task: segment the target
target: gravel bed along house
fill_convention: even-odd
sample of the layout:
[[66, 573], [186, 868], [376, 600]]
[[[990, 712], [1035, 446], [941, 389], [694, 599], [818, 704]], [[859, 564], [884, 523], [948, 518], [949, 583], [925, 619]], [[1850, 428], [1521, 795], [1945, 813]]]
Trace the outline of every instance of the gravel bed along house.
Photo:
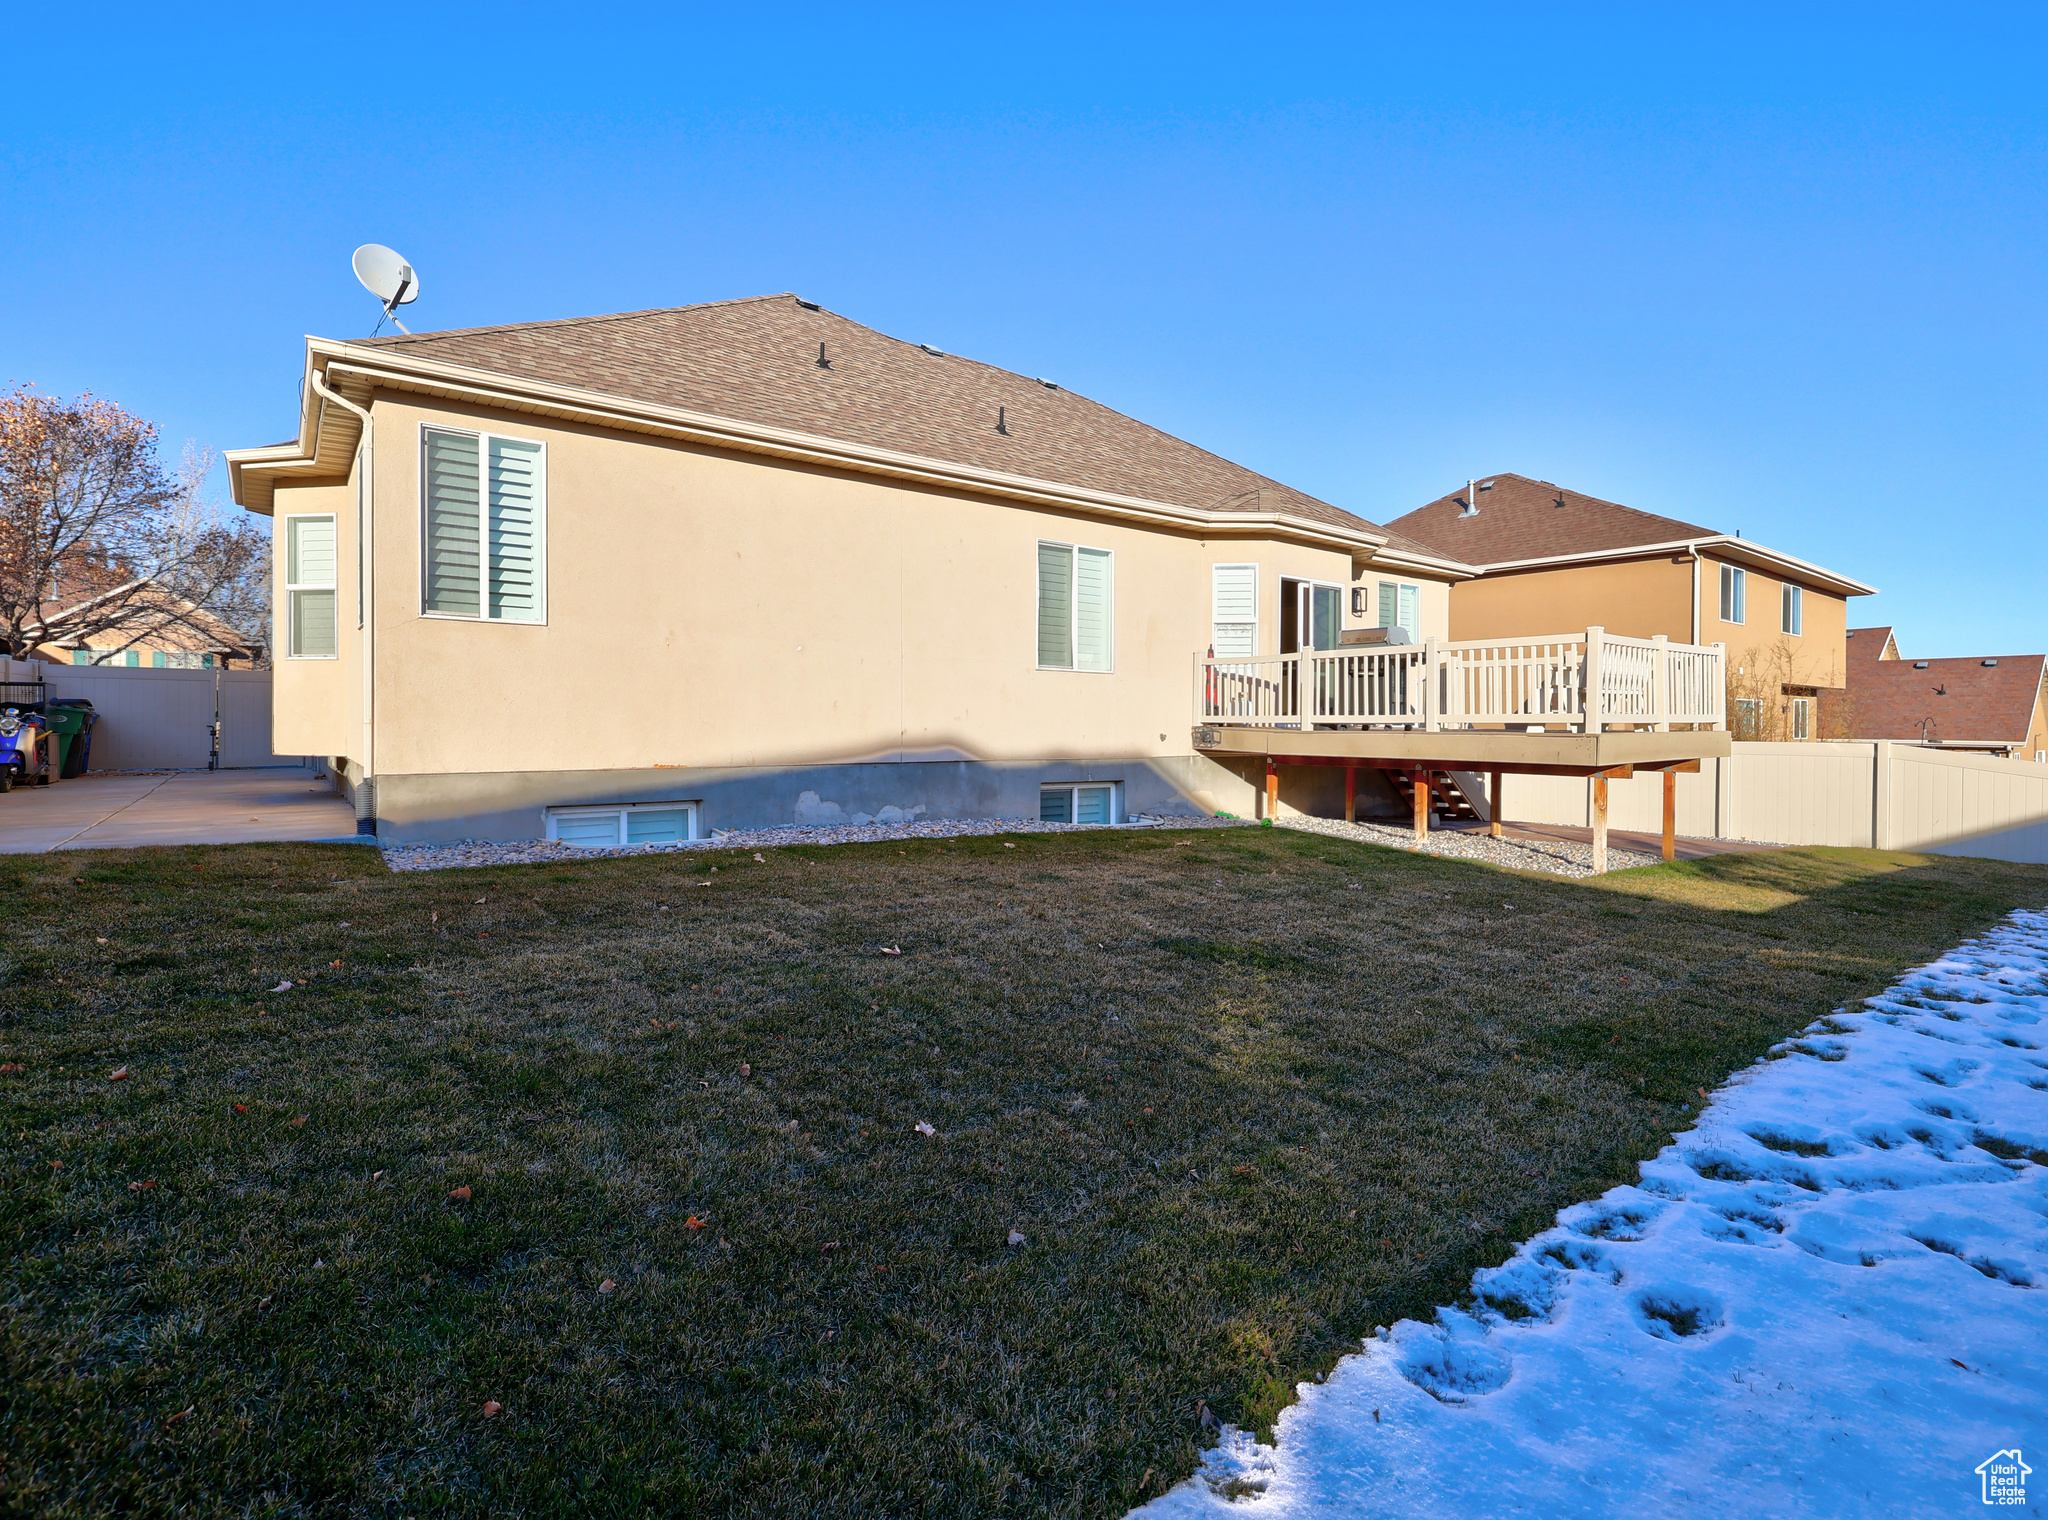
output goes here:
[[1104, 827], [1129, 828], [1175, 827], [1186, 828], [1245, 826], [1242, 820], [1198, 816], [1166, 818], [1139, 814], [1121, 825], [1063, 824], [1027, 819], [933, 820], [902, 824], [874, 824], [816, 827], [799, 826], [714, 832], [710, 839], [677, 843], [608, 847], [584, 847], [543, 840], [504, 842], [466, 840], [443, 844], [389, 844], [382, 846], [387, 866], [394, 871], [562, 862], [572, 860], [724, 849], [758, 849], [796, 845], [813, 846], [1011, 834], [1091, 831]]
[[[1451, 830], [1432, 830], [1418, 847], [1411, 828], [1296, 815], [1278, 820], [1280, 826], [1363, 842], [1510, 867], [1578, 877], [1591, 876], [1591, 844], [1564, 841], [1496, 839], [1487, 835]], [[1659, 856], [1609, 847], [1608, 871], [1658, 864]]]

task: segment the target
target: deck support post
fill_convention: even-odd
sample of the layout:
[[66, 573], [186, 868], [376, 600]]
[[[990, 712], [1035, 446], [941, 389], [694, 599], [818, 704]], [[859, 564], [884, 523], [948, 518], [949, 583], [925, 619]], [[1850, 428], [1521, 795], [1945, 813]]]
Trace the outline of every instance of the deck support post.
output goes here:
[[1357, 766], [1345, 766], [1345, 795], [1344, 818], [1347, 823], [1356, 823]]
[[1667, 862], [1675, 861], [1676, 770], [1666, 769], [1662, 774], [1663, 789], [1662, 836], [1662, 859]]
[[1425, 842], [1429, 829], [1430, 805], [1430, 773], [1424, 769], [1413, 772], [1413, 829], [1418, 844]]
[[1265, 807], [1264, 818], [1277, 822], [1277, 815], [1279, 796], [1279, 780], [1276, 762], [1269, 756], [1266, 762], [1265, 783]]
[[1497, 839], [1502, 837], [1503, 770], [1496, 768], [1489, 772], [1489, 835]]
[[1608, 806], [1608, 777], [1603, 773], [1597, 773], [1593, 776], [1591, 868], [1593, 874], [1604, 874], [1607, 868]]

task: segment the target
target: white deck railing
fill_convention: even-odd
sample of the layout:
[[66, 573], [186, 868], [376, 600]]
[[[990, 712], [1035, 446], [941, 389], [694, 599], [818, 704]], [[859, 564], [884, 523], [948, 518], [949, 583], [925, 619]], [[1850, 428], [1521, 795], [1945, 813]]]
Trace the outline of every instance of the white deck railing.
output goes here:
[[1674, 725], [1725, 727], [1725, 647], [1623, 637], [1593, 626], [1582, 633], [1461, 642], [1427, 640], [1416, 646], [1357, 646], [1251, 659], [1196, 659], [1196, 721], [1291, 728], [1397, 726], [1438, 729], [1543, 724], [1584, 732], [1619, 726], [1664, 730]]

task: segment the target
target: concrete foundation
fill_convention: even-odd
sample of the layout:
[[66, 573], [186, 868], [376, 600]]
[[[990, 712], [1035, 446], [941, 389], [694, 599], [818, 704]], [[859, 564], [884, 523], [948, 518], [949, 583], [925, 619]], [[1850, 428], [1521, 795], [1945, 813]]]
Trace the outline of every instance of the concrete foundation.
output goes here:
[[[374, 778], [377, 835], [388, 842], [428, 843], [467, 839], [511, 842], [544, 836], [546, 807], [617, 803], [694, 802], [703, 832], [803, 825], [820, 826], [955, 819], [1037, 819], [1043, 784], [1118, 782], [1122, 812], [1191, 817], [1224, 812], [1256, 818], [1264, 767], [1249, 761], [1219, 761], [1193, 753], [1136, 760], [1004, 762], [960, 761], [847, 763], [783, 768], [684, 768], [502, 772], [437, 775], [384, 774]], [[1320, 813], [1328, 780], [1312, 767], [1290, 767], [1292, 786], [1283, 785], [1283, 807], [1297, 786]], [[333, 769], [343, 795], [353, 800], [361, 789], [360, 768], [345, 757], [334, 757]], [[1342, 814], [1341, 773], [1337, 774], [1335, 817]]]

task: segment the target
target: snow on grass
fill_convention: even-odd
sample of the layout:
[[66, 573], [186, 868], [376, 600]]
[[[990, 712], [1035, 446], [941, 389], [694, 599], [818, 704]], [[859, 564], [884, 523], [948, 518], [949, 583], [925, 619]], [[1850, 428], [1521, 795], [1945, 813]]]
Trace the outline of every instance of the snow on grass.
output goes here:
[[1858, 1012], [1838, 1012], [1730, 1080], [1687, 1133], [1641, 1169], [1641, 1181], [1569, 1209], [1504, 1265], [1475, 1274], [1470, 1304], [1381, 1331], [1282, 1414], [1271, 1448], [1231, 1430], [1198, 1475], [1144, 1509], [1146, 1515], [1544, 1516], [1937, 1514], [1980, 1508], [1979, 1462], [2019, 1446], [2043, 1469], [2021, 1514], [2048, 1511], [2048, 913], [2021, 911], [1990, 933], [1909, 974]]

